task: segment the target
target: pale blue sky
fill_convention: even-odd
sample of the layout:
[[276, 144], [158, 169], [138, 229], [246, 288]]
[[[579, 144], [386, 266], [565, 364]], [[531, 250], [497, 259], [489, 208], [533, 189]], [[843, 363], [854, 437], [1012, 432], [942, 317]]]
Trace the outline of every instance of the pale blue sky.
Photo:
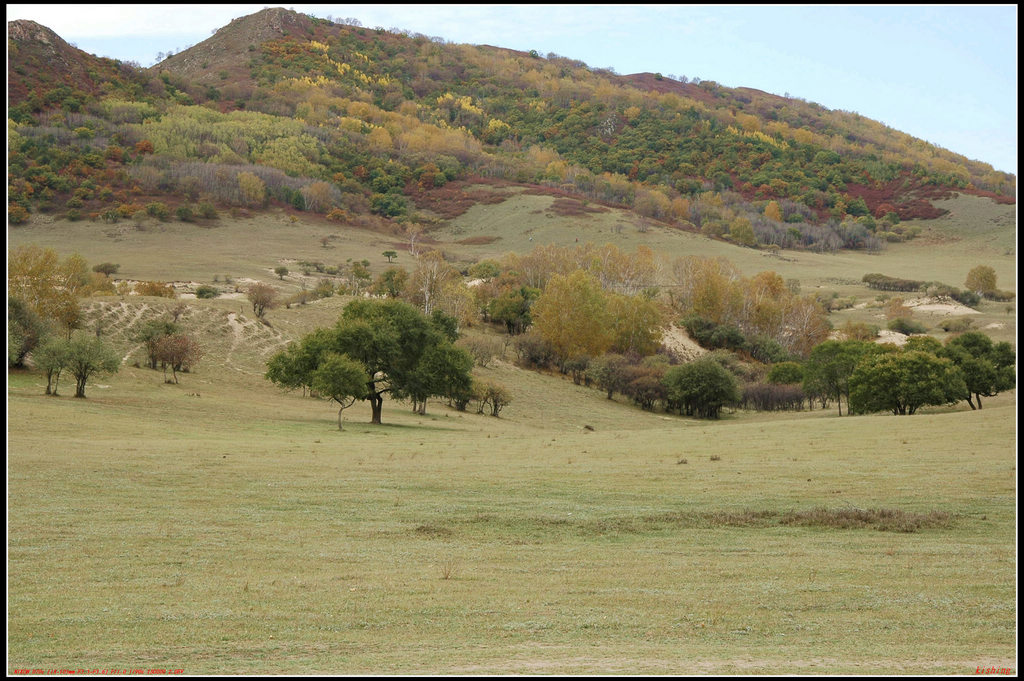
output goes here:
[[[1004, 171], [1017, 173], [1017, 5], [847, 6], [823, 5], [345, 5], [286, 5], [292, 9], [321, 17], [356, 18], [366, 27], [400, 28], [457, 43], [487, 44], [578, 59], [593, 67], [611, 67], [620, 75], [646, 71], [712, 80], [729, 87], [748, 87], [816, 102], [827, 108], [854, 111], [899, 130]], [[8, 19], [33, 19], [89, 53], [153, 65], [159, 52], [178, 51], [205, 39], [232, 19], [275, 5], [14, 5], [7, 5]]]

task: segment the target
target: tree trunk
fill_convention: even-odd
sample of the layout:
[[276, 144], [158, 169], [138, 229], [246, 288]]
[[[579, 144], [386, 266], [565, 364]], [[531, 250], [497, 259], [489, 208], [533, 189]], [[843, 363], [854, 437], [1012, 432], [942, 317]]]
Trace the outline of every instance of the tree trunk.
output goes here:
[[967, 397], [968, 404], [969, 404], [972, 410], [976, 410], [977, 408], [972, 400], [970, 393], [969, 393]]
[[342, 422], [342, 413], [344, 409], [344, 407], [343, 407], [339, 409], [338, 414], [338, 425], [339, 431], [343, 431]]
[[381, 417], [383, 397], [377, 393], [371, 393], [369, 397], [372, 413], [371, 424], [381, 425]]
[[975, 393], [975, 399], [977, 400], [978, 408], [978, 409], [982, 409], [982, 404], [979, 393]]
[[87, 380], [87, 377], [82, 377], [77, 379], [75, 398], [85, 398], [85, 388]]

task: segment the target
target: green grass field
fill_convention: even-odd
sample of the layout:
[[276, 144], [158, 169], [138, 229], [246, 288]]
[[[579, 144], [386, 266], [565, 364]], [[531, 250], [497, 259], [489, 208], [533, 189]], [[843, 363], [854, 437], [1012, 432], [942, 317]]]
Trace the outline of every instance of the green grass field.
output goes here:
[[[130, 339], [134, 325], [167, 313], [172, 300], [107, 297], [87, 301], [87, 314], [126, 359], [119, 373], [92, 380], [82, 401], [63, 378], [60, 397], [44, 396], [45, 378], [31, 371], [8, 374], [8, 670], [182, 670], [187, 674], [973, 674], [978, 667], [1016, 670], [1016, 391], [988, 399], [980, 412], [961, 405], [923, 410], [917, 416], [836, 416], [834, 410], [778, 414], [730, 412], [714, 423], [644, 411], [557, 376], [524, 371], [503, 360], [474, 372], [511, 387], [514, 400], [497, 419], [431, 402], [425, 417], [386, 400], [383, 426], [370, 426], [367, 405], [346, 409], [341, 433], [331, 404], [277, 389], [262, 378], [263, 362], [286, 342], [336, 318], [345, 301], [338, 297], [270, 313], [271, 327], [254, 320], [244, 300], [189, 301], [181, 322], [200, 337], [207, 352], [197, 368], [169, 386], [160, 372], [138, 367], [142, 352]], [[267, 217], [205, 229], [177, 225], [111, 238], [98, 225], [57, 223], [8, 231], [10, 246], [30, 242], [122, 265], [122, 277], [208, 281], [215, 273], [274, 280], [270, 270], [282, 259], [321, 255], [370, 259], [380, 269], [386, 237], [352, 232], [322, 250], [321, 227]], [[879, 255], [785, 253], [786, 259], [668, 232], [628, 233], [629, 239], [665, 239], [669, 253], [720, 251], [749, 273], [772, 268], [805, 287], [846, 286], [840, 294], [871, 302], [877, 294], [857, 285], [869, 270], [961, 283], [979, 261], [997, 267], [1001, 288], [1015, 290], [1014, 254], [967, 239], [962, 226], [939, 224], [928, 242], [902, 244]], [[519, 227], [501, 214], [480, 217], [506, 230], [489, 254], [456, 244], [466, 261], [535, 244], [546, 216], [525, 195]], [[975, 325], [1001, 324], [992, 337], [1015, 340], [1015, 315], [985, 303]], [[449, 243], [498, 228], [463, 224]]]

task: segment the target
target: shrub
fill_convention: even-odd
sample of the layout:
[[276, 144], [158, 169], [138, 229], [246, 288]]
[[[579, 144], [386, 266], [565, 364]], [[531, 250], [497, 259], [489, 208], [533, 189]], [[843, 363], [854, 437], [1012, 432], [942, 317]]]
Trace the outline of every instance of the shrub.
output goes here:
[[897, 318], [890, 321], [887, 326], [891, 330], [906, 335], [926, 333], [927, 329], [924, 325], [920, 323], [907, 318]]
[[217, 219], [219, 215], [214, 205], [209, 202], [203, 202], [199, 204], [198, 211], [199, 216], [204, 219]]
[[175, 290], [172, 284], [152, 281], [142, 281], [135, 285], [135, 294], [142, 296], [149, 296], [173, 298], [177, 297]]
[[528, 368], [548, 368], [553, 364], [556, 358], [556, 354], [552, 346], [532, 330], [515, 338], [514, 345], [520, 364]]
[[200, 299], [211, 299], [219, 296], [219, 292], [215, 287], [208, 285], [200, 285], [196, 290], [196, 297]]
[[879, 290], [909, 292], [918, 291], [925, 287], [926, 282], [916, 280], [902, 279], [888, 276], [876, 273], [871, 273], [863, 276], [862, 281], [870, 288]]
[[1015, 298], [1015, 294], [1009, 291], [994, 289], [984, 293], [983, 296], [986, 299], [998, 302], [1007, 302], [1011, 301]]
[[8, 213], [8, 220], [11, 225], [19, 225], [27, 223], [29, 219], [29, 212], [23, 206], [16, 204], [9, 204]]
[[166, 220], [170, 213], [169, 209], [166, 204], [159, 202], [152, 202], [147, 204], [145, 208], [146, 214], [157, 218], [162, 221]]
[[840, 330], [846, 339], [871, 341], [877, 338], [879, 330], [877, 326], [862, 322], [847, 321]]
[[745, 348], [749, 355], [754, 359], [767, 364], [771, 364], [780, 362], [784, 362], [790, 359], [790, 353], [785, 350], [782, 345], [773, 339], [766, 336], [756, 336], [747, 340]]
[[972, 328], [974, 320], [966, 317], [960, 317], [962, 318], [945, 319], [939, 324], [939, 328], [948, 333], [959, 333], [967, 331]]
[[767, 378], [768, 382], [772, 384], [797, 384], [803, 382], [804, 374], [802, 366], [796, 362], [781, 362], [774, 365], [769, 372]]
[[473, 382], [473, 396], [480, 402], [478, 413], [484, 413], [485, 409], [489, 409], [492, 416], [498, 417], [501, 410], [512, 401], [511, 393], [503, 386], [499, 384], [487, 381]]
[[468, 351], [478, 366], [486, 368], [494, 358], [502, 353], [503, 343], [495, 338], [487, 337], [475, 337], [471, 338], [463, 338], [459, 340], [458, 345]]

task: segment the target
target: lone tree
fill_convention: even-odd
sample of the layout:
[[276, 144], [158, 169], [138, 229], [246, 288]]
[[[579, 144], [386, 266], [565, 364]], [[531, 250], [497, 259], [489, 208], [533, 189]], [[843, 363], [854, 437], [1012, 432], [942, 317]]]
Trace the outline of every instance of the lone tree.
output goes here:
[[393, 263], [395, 258], [397, 258], [398, 254], [395, 250], [387, 250], [381, 254], [388, 259], [388, 264]]
[[274, 273], [279, 276], [279, 280], [283, 280], [283, 278], [289, 274], [289, 269], [282, 265], [274, 268]]
[[276, 305], [277, 289], [260, 281], [249, 286], [247, 290], [247, 298], [252, 304], [254, 313], [258, 318], [262, 318], [267, 310], [271, 309]]
[[97, 338], [79, 334], [74, 336], [68, 342], [66, 368], [76, 379], [75, 398], [86, 398], [85, 391], [87, 382], [93, 375], [105, 373], [116, 373], [120, 366], [120, 359], [110, 347]]
[[[373, 424], [380, 424], [384, 396], [422, 401], [431, 396], [446, 397], [468, 383], [472, 359], [465, 350], [453, 347], [452, 331], [440, 316], [428, 317], [408, 303], [394, 300], [357, 300], [348, 304], [334, 328], [315, 330], [268, 361], [267, 379], [285, 388], [309, 388], [315, 391], [324, 388], [327, 377], [347, 374], [349, 378], [338, 379], [344, 401], [353, 398], [370, 401]], [[346, 357], [348, 370], [335, 372], [326, 369], [318, 375], [329, 359], [336, 356]], [[363, 389], [356, 391], [349, 380], [356, 363], [361, 367], [364, 378]]]
[[164, 369], [165, 383], [167, 367], [172, 369], [173, 383], [178, 384], [177, 372], [188, 371], [198, 362], [202, 355], [202, 350], [198, 342], [192, 337], [181, 332], [161, 337], [157, 342], [155, 351], [156, 357]]
[[997, 276], [993, 268], [985, 265], [978, 265], [970, 270], [965, 281], [965, 287], [969, 290], [983, 295], [996, 290]]
[[91, 271], [102, 274], [108, 278], [119, 271], [119, 264], [106, 262], [94, 265]]

